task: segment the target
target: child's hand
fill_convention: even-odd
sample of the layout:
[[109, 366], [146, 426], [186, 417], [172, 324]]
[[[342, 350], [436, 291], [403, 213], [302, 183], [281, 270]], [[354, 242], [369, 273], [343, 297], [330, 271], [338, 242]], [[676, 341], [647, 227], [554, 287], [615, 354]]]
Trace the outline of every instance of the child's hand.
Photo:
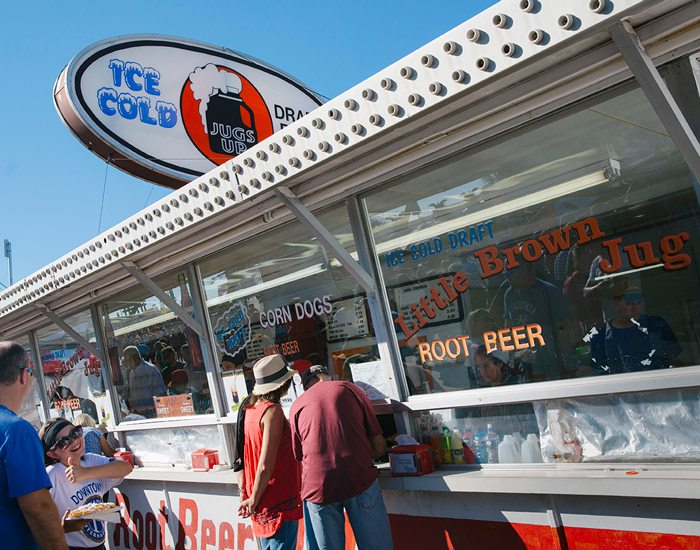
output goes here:
[[75, 483], [84, 479], [86, 472], [87, 468], [82, 467], [79, 463], [75, 464], [72, 457], [68, 457], [68, 463], [69, 465], [66, 470], [65, 474], [67, 478], [71, 483]]

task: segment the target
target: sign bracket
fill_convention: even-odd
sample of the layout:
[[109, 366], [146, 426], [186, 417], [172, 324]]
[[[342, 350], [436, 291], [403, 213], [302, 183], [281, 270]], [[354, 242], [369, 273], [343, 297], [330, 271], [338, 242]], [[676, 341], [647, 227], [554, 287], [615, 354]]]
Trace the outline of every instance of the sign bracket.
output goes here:
[[43, 313], [43, 315], [69, 335], [84, 348], [97, 358], [102, 358], [102, 354], [98, 351], [97, 347], [88, 341], [84, 336], [79, 333], [65, 321], [54, 312], [46, 305], [42, 303], [37, 303], [35, 307]]
[[316, 237], [346, 269], [355, 281], [361, 285], [368, 293], [376, 294], [376, 286], [372, 277], [347, 251], [321, 222], [317, 217], [313, 215], [290, 189], [285, 186], [279, 186], [274, 189], [275, 195], [293, 212], [299, 221], [313, 233]]
[[120, 264], [129, 274], [139, 281], [139, 283], [152, 293], [175, 314], [190, 328], [196, 332], [201, 338], [204, 334], [204, 330], [201, 323], [191, 315], [169, 295], [164, 291], [150, 278], [134, 263], [129, 261], [125, 261]]

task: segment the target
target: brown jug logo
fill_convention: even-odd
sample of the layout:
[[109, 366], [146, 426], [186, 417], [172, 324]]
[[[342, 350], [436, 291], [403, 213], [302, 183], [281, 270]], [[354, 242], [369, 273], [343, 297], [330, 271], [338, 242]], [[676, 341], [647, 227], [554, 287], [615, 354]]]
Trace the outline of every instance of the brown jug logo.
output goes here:
[[244, 152], [273, 133], [272, 119], [268, 108], [260, 93], [245, 77], [228, 68], [208, 63], [206, 66], [197, 68], [190, 74], [181, 94], [181, 110], [184, 127], [189, 137], [200, 152], [216, 164], [221, 164]]

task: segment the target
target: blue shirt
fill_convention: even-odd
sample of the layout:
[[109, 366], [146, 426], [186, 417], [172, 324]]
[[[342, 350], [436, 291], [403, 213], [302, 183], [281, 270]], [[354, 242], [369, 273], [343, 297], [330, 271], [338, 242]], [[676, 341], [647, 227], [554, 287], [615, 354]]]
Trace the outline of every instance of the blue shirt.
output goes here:
[[88, 427], [83, 429], [85, 446], [85, 453], [91, 453], [99, 455], [104, 455], [102, 450], [101, 443], [102, 432], [97, 428]]
[[560, 355], [557, 350], [558, 346], [557, 337], [569, 315], [567, 303], [560, 290], [555, 286], [537, 277], [531, 287], [527, 289], [508, 288], [504, 295], [504, 313], [510, 327], [535, 323], [540, 325], [542, 330], [542, 336], [545, 342], [544, 346], [538, 345], [531, 350], [536, 352], [532, 366], [533, 372], [537, 374], [544, 374], [548, 380], [561, 378], [560, 365]]
[[622, 329], [614, 327], [610, 322], [606, 322], [604, 327], [591, 339], [591, 353], [593, 370], [598, 374], [610, 374], [645, 371], [666, 368], [670, 367], [673, 360], [681, 354], [682, 348], [668, 323], [661, 317], [642, 314], [637, 322], [637, 326]]
[[2, 533], [2, 548], [6, 550], [27, 550], [38, 548], [18, 504], [17, 498], [42, 489], [49, 489], [51, 485], [43, 460], [43, 449], [36, 431], [31, 424], [0, 404], [0, 533]]
[[155, 408], [153, 397], [166, 395], [166, 388], [161, 374], [155, 366], [142, 360], [140, 364], [129, 372], [129, 376], [130, 404], [132, 412], [149, 417], [155, 416]]

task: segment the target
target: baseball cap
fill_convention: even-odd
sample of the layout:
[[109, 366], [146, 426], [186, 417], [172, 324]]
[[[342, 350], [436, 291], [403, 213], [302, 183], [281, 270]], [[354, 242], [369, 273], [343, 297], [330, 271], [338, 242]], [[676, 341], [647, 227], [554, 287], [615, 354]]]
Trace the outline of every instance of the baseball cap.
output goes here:
[[635, 302], [643, 299], [644, 295], [641, 286], [635, 281], [625, 280], [621, 280], [614, 283], [611, 293], [612, 297], [615, 298], [621, 299], [627, 302]]
[[168, 387], [171, 387], [176, 384], [185, 383], [189, 383], [189, 378], [186, 370], [182, 369], [175, 369], [171, 374], [170, 378], [170, 382], [168, 383]]
[[301, 379], [302, 383], [305, 388], [312, 379], [316, 377], [320, 374], [329, 374], [328, 367], [321, 365], [313, 365], [304, 371], [301, 375]]

